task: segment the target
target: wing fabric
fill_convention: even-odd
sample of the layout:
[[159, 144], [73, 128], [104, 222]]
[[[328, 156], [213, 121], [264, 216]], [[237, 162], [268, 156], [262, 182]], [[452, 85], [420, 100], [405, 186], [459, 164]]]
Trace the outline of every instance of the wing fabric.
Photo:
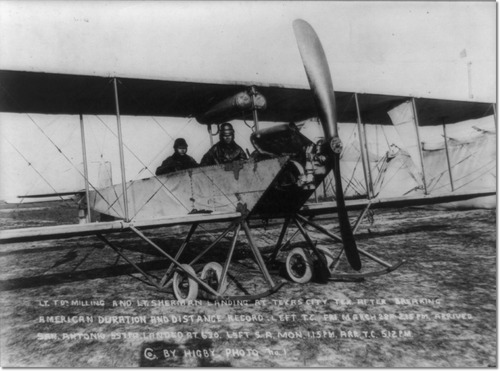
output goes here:
[[[206, 82], [118, 77], [118, 91], [121, 115], [152, 116], [194, 117], [202, 114], [219, 102], [254, 85], [267, 101], [267, 108], [259, 113], [259, 120], [274, 122], [295, 122], [318, 116], [314, 101], [309, 88], [303, 87], [247, 82]], [[112, 77], [4, 70], [0, 70], [0, 112], [56, 114], [93, 114], [112, 115], [116, 114]], [[422, 98], [416, 98], [420, 125], [439, 125], [443, 122], [452, 123], [483, 117], [493, 114], [492, 103], [471, 102]], [[411, 97], [360, 93], [358, 97], [362, 118], [365, 123], [392, 125], [388, 111], [410, 99]], [[357, 123], [357, 117], [354, 92], [336, 92], [335, 96], [339, 123]]]

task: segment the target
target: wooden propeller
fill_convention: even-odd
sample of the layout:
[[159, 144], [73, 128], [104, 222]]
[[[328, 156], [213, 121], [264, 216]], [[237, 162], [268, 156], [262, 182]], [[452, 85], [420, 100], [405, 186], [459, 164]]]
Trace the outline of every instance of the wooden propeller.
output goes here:
[[336, 198], [340, 229], [342, 239], [346, 256], [349, 263], [354, 270], [361, 270], [361, 264], [360, 257], [349, 220], [347, 210], [345, 206], [340, 169], [340, 155], [342, 147], [338, 132], [335, 96], [329, 68], [323, 48], [319, 39], [316, 33], [308, 22], [298, 19], [293, 22], [294, 31], [300, 53], [309, 83], [314, 96], [315, 101], [318, 108], [319, 118], [323, 128], [328, 149], [327, 150], [328, 156], [331, 160], [336, 186]]

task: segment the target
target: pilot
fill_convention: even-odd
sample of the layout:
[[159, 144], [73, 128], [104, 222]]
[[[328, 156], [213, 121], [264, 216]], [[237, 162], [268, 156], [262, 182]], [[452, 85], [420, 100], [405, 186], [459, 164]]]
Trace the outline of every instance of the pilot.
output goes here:
[[246, 160], [247, 157], [244, 151], [234, 140], [234, 129], [230, 123], [223, 123], [220, 127], [219, 135], [220, 139], [218, 143], [211, 147], [207, 153], [202, 158], [200, 165], [203, 166], [228, 163], [239, 160]]
[[188, 146], [184, 138], [177, 138], [174, 143], [174, 154], [166, 159], [162, 162], [161, 166], [156, 169], [156, 176], [160, 175], [196, 167], [199, 165], [192, 157], [190, 157], [187, 153]]

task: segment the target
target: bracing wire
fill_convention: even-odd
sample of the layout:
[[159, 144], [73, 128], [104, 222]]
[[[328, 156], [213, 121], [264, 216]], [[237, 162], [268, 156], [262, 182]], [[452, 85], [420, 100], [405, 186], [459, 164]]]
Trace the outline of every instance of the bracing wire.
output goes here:
[[355, 178], [355, 174], [358, 166], [360, 163], [361, 157], [358, 157], [358, 159], [354, 167], [350, 178], [348, 182], [348, 183], [344, 189], [344, 194], [348, 194], [347, 193], [350, 186], [356, 194], [362, 194], [362, 190], [364, 189], [361, 183]]
[[349, 148], [354, 147], [354, 141], [351, 141], [351, 139], [355, 132], [356, 127], [354, 126], [353, 125], [353, 129], [350, 134], [346, 142], [351, 144], [348, 146], [343, 148], [341, 153], [340, 158], [342, 158], [344, 154], [347, 150]]
[[[491, 160], [491, 161], [477, 169], [466, 175], [470, 175], [474, 173], [482, 170], [488, 166], [487, 172], [480, 174], [483, 175], [489, 171], [494, 170], [495, 170], [496, 160], [496, 159]], [[456, 189], [460, 189], [477, 180], [477, 178], [471, 180], [470, 181], [463, 184], [456, 188]], [[459, 180], [466, 178], [464, 177], [466, 176], [456, 179]], [[491, 166], [491, 168], [488, 167]]]
[[[52, 185], [48, 181], [33, 165], [7, 138], [4, 138], [7, 143], [23, 158], [26, 162], [43, 180], [56, 194], [58, 193]], [[63, 201], [67, 201], [62, 196], [58, 195], [57, 196]], [[24, 201], [25, 197], [22, 197], [22, 202]], [[70, 206], [69, 203], [68, 206]]]
[[[33, 122], [42, 133], [55, 147], [71, 165], [88, 183], [100, 195], [99, 191], [93, 186], [90, 182], [79, 170], [72, 162], [62, 151], [41, 128], [33, 118], [30, 114], [26, 114], [29, 119]], [[0, 84], [0, 87], [4, 92], [13, 101], [19, 106], [17, 99], [13, 96], [4, 88]], [[105, 89], [102, 89], [99, 98], [104, 94]], [[107, 83], [108, 86], [112, 80], [110, 80]], [[52, 121], [54, 122], [59, 119], [57, 118]], [[53, 189], [52, 185], [48, 185]], [[25, 159], [28, 163], [30, 162], [26, 159]], [[37, 171], [40, 176], [42, 175]], [[108, 201], [103, 198], [106, 202]]]
[[[483, 175], [489, 171], [494, 169], [494, 166], [496, 162], [495, 158], [487, 163], [461, 177], [455, 178], [454, 179], [457, 183], [462, 180], [466, 178], [475, 174], [479, 173], [479, 175]], [[477, 180], [477, 176], [469, 181], [464, 183], [459, 186], [455, 186], [455, 190], [461, 189]], [[439, 177], [440, 178], [449, 171], [447, 169], [439, 174]], [[449, 182], [437, 188], [440, 189], [449, 186]], [[456, 167], [459, 164], [466, 160], [466, 158], [453, 166], [452, 169]], [[435, 183], [437, 184], [439, 183], [439, 179]], [[434, 176], [433, 180], [437, 178]], [[471, 154], [468, 158], [472, 156]]]
[[157, 120], [154, 116], [151, 116], [151, 117], [153, 120], [160, 128], [171, 140], [172, 141], [174, 140], [174, 136], [173, 138], [168, 131], [166, 131], [163, 127]]
[[[144, 105], [128, 87], [119, 80], [117, 80], [120, 85], [121, 86], [126, 89], [132, 99], [138, 104], [144, 108]], [[142, 171], [146, 170], [150, 171], [152, 175], [156, 175], [147, 167], [153, 163], [159, 155], [159, 154], [152, 159], [148, 165], [146, 165], [141, 161], [139, 162], [144, 166], [133, 179], [136, 180]], [[175, 139], [159, 124], [159, 123], [152, 115], [153, 120], [160, 128], [170, 139], [171, 141]], [[184, 131], [187, 125], [191, 124], [192, 117], [175, 133], [175, 137], [180, 132]], [[125, 146], [130, 153], [137, 159], [138, 158], [129, 147]], [[105, 124], [106, 128], [108, 126]], [[110, 130], [115, 136], [115, 134]]]
[[[172, 192], [166, 187], [164, 183], [159, 180], [147, 165], [142, 162], [129, 147], [124, 144], [124, 147], [145, 167], [139, 173], [139, 174], [144, 170], [149, 171], [153, 176], [162, 186], [155, 192], [156, 193], [163, 188], [170, 194], [171, 194], [173, 198], [187, 210], [188, 210]], [[164, 131], [173, 141], [173, 137], [162, 127], [157, 120], [153, 117], [154, 122], [162, 129], [160, 130]], [[192, 122], [192, 116], [176, 134], [184, 130], [186, 126]], [[97, 115], [97, 117], [116, 138], [116, 135]], [[132, 98], [141, 105], [141, 102], [137, 99], [133, 93], [131, 93]], [[119, 79], [118, 81], [120, 85], [128, 89]], [[127, 186], [125, 191], [127, 191], [132, 184], [132, 182]], [[113, 202], [111, 206], [118, 201], [118, 196], [117, 199]], [[140, 211], [145, 205], [144, 205], [138, 210]], [[150, 162], [155, 160], [158, 155]], [[206, 232], [211, 235], [207, 230]], [[108, 205], [110, 204], [106, 201]]]
[[[43, 163], [43, 168], [41, 165], [40, 171], [41, 173], [45, 173], [47, 169], [49, 169], [53, 168], [53, 162], [55, 161], [56, 157], [57, 156], [49, 156]], [[37, 150], [38, 153], [44, 153], [49, 148], [50, 148], [51, 144], [49, 142], [45, 142], [38, 147]], [[46, 131], [52, 127], [59, 119], [59, 117], [55, 117], [48, 123], [47, 124]], [[32, 184], [32, 188], [29, 190], [36, 188], [40, 179], [38, 179], [37, 183]], [[66, 138], [63, 138], [63, 143], [67, 142]]]
[[385, 140], [386, 140], [386, 143], [389, 150], [390, 148], [390, 144], [388, 140], [387, 136], [385, 132], [384, 127], [385, 126], [381, 125], [382, 132]]
[[373, 185], [376, 186], [380, 185], [380, 187], [382, 186], [384, 179], [384, 175], [386, 172], [388, 167], [388, 163], [387, 159], [388, 159], [387, 153], [386, 155], [378, 160], [375, 165], [375, 169], [377, 169], [377, 174], [375, 179], [374, 180]]
[[[395, 170], [393, 176], [386, 180], [386, 176], [382, 174], [386, 174], [387, 168], [386, 166], [383, 170], [381, 170], [379, 174], [381, 174], [379, 179], [378, 179], [376, 183], [380, 181], [379, 189], [379, 193], [384, 190], [386, 185], [391, 183], [391, 180], [405, 167], [406, 163], [407, 162], [401, 162], [400, 167]], [[412, 177], [414, 176], [409, 172]], [[386, 159], [386, 158], [387, 157], [383, 158]], [[415, 177], [414, 180], [416, 180]]]
[[[153, 196], [157, 194], [162, 188], [166, 189], [169, 194], [171, 194], [174, 199], [188, 211], [190, 210], [182, 204], [178, 198], [166, 187], [164, 183], [159, 180], [155, 175], [134, 152], [124, 143], [124, 147], [140, 162], [143, 167], [144, 165], [144, 169], [148, 170], [153, 176], [161, 185], [161, 187], [155, 192], [154, 192]], [[96, 116], [110, 132], [116, 137], [116, 135], [100, 117]], [[133, 183], [131, 182], [127, 185], [126, 191], [130, 188]], [[117, 198], [111, 205], [115, 204], [118, 200], [118, 196]], [[145, 204], [137, 211], [138, 213], [145, 205]], [[146, 202], [147, 203], [149, 202], [151, 198]], [[134, 216], [138, 214], [136, 212], [136, 214]]]
[[[188, 211], [190, 210], [185, 206], [182, 203], [165, 185], [160, 179], [158, 179], [149, 167], [124, 143], [124, 146], [141, 164], [144, 167], [139, 173], [145, 170], [149, 171], [154, 178], [162, 185], [146, 202], [136, 213], [134, 216], [134, 218], [141, 209], [153, 198], [162, 188], [166, 190], [178, 203]], [[193, 118], [192, 117], [176, 132], [176, 136], [180, 132], [184, 131], [187, 125], [191, 124]], [[165, 131], [163, 127], [153, 118], [153, 119], [168, 136], [172, 139], [173, 137]], [[98, 116], [98, 118], [112, 134], [116, 136], [116, 135]], [[137, 99], [133, 93], [130, 93], [132, 97], [137, 103], [141, 104], [141, 102]], [[126, 189], [126, 192], [132, 184], [131, 181]], [[113, 203], [114, 205], [118, 200], [117, 198]], [[120, 82], [121, 86], [127, 87]]]
[[85, 176], [78, 168], [59, 147], [44, 131], [38, 124], [31, 116], [30, 114], [26, 114], [28, 117], [42, 133], [54, 146], [57, 150], [70, 164], [79, 174], [79, 175], [83, 177], [94, 190], [102, 197], [105, 202], [109, 204], [105, 198], [101, 195], [96, 187], [91, 183], [89, 179], [85, 177]]
[[94, 127], [91, 124], [90, 126], [90, 131], [94, 140], [94, 142], [98, 144], [98, 148], [100, 157], [102, 160], [104, 157], [104, 151], [107, 133], [106, 131], [105, 131], [103, 136], [99, 140], [96, 135]]

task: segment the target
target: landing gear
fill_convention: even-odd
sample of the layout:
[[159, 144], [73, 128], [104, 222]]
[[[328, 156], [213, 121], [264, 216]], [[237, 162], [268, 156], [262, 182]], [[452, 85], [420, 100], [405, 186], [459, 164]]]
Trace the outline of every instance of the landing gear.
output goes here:
[[309, 282], [312, 278], [313, 274], [313, 263], [310, 257], [308, 252], [301, 248], [293, 248], [289, 253], [286, 258], [285, 267], [288, 278], [297, 283], [305, 283]]
[[226, 291], [228, 285], [226, 277], [222, 282], [222, 277], [223, 267], [219, 263], [215, 262], [211, 262], [206, 264], [203, 269], [201, 273], [201, 279], [205, 282], [213, 289], [218, 292], [222, 294]]
[[174, 273], [173, 280], [173, 289], [175, 298], [179, 301], [182, 302], [195, 300], [198, 295], [199, 284], [187, 273], [191, 273], [191, 275], [196, 275], [195, 271], [190, 265], [186, 264], [181, 264], [183, 270], [178, 270]]
[[[187, 264], [181, 263], [181, 257], [196, 229], [199, 223], [193, 223], [182, 244], [175, 255], [171, 256], [167, 251], [145, 235], [142, 231], [131, 225], [127, 227], [170, 263], [163, 276], [159, 277], [148, 272], [129, 258], [124, 251], [99, 233], [99, 238], [114, 250], [121, 257], [129, 263], [140, 275], [132, 276], [163, 292], [169, 292], [171, 286], [176, 299], [182, 302], [186, 301], [195, 300], [199, 297], [208, 300], [256, 300], [272, 294], [281, 288], [285, 283], [274, 283], [259, 250], [255, 244], [246, 220], [236, 217], [212, 243]], [[236, 288], [244, 293], [240, 295], [225, 295], [229, 284], [229, 271], [238, 240], [240, 236], [240, 231], [244, 231], [253, 261], [258, 269], [254, 271], [261, 274], [268, 288], [266, 291], [252, 293], [239, 282], [235, 284]], [[224, 238], [232, 233], [231, 246], [223, 265], [215, 262], [210, 262], [205, 265], [198, 276], [194, 268], [200, 265], [200, 260]]]
[[326, 247], [321, 246], [316, 249], [318, 249], [320, 254], [321, 254], [325, 257], [327, 264], [328, 268], [331, 270], [336, 259], [334, 256]]
[[[341, 237], [334, 234], [307, 218], [299, 214], [295, 214], [285, 219], [278, 241], [268, 261], [269, 266], [275, 264], [278, 253], [290, 247], [292, 239], [301, 232], [306, 242], [306, 247], [302, 248], [293, 248], [288, 254], [285, 261], [285, 270], [287, 278], [297, 283], [307, 283], [313, 279], [319, 282], [326, 282], [330, 280], [350, 280], [357, 281], [362, 280], [367, 277], [372, 277], [388, 273], [396, 269], [406, 261], [401, 260], [393, 264], [385, 261], [375, 255], [364, 250], [358, 247], [359, 255], [370, 261], [375, 263], [383, 267], [369, 272], [349, 273], [345, 273], [339, 270], [339, 265], [342, 270], [341, 261], [345, 256], [343, 245], [338, 253], [333, 253], [324, 246], [317, 247], [304, 227], [307, 225], [337, 242], [343, 243]], [[285, 236], [288, 229], [294, 223], [298, 229], [285, 242]], [[369, 205], [358, 218], [353, 228], [354, 233], [368, 210]]]

